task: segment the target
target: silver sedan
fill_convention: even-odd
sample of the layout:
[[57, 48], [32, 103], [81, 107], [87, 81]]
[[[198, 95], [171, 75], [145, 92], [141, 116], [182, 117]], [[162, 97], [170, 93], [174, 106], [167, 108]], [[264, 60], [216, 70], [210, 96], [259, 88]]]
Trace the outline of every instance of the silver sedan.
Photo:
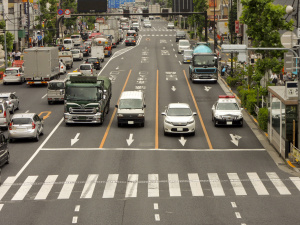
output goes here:
[[15, 110], [19, 109], [19, 99], [16, 95], [14, 91], [13, 93], [7, 92], [9, 93], [0, 93], [0, 99], [2, 99], [6, 101], [9, 111], [13, 114], [15, 111]]

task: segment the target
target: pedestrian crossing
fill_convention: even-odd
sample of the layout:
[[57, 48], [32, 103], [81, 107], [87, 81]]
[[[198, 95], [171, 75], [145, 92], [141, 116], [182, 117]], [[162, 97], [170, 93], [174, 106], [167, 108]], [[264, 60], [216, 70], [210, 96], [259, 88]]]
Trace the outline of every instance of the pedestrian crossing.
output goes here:
[[89, 174], [85, 177], [77, 174], [71, 174], [64, 178], [58, 175], [39, 176], [35, 175], [29, 176], [22, 182], [16, 182], [15, 177], [8, 177], [0, 187], [0, 201], [44, 200], [56, 200], [101, 198], [106, 199], [123, 198], [127, 199], [141, 197], [155, 198], [162, 197], [205, 197], [242, 196], [265, 196], [278, 195], [283, 196], [300, 194], [300, 177], [290, 177], [282, 179], [274, 172], [268, 172], [261, 174], [254, 172], [248, 172], [243, 174], [231, 173], [226, 173], [222, 174], [214, 173], [208, 173], [200, 177], [198, 173], [193, 173], [183, 174], [173, 173], [161, 175], [159, 174], [129, 174], [126, 176], [118, 174], [108, 174], [107, 178], [99, 174]]
[[179, 31], [181, 29], [173, 29], [159, 28], [141, 28], [140, 27], [139, 32], [144, 31], [152, 31], [167, 32], [174, 32], [175, 34], [175, 31]]

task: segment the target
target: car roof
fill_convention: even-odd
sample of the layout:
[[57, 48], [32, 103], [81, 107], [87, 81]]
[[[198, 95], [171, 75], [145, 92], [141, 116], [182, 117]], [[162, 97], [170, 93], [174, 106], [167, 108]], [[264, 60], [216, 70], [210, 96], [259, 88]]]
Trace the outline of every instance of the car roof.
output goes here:
[[17, 118], [33, 118], [36, 113], [17, 113], [13, 114], [13, 115], [12, 119]]
[[86, 65], [93, 66], [93, 64], [89, 63], [83, 63], [85, 64], [80, 64], [80, 67]]
[[20, 67], [10, 67], [6, 68], [6, 70], [13, 70], [20, 69]]
[[142, 99], [143, 97], [143, 92], [137, 91], [124, 91], [121, 96], [120, 99]]
[[190, 108], [188, 104], [186, 103], [170, 103], [168, 106], [168, 108]]

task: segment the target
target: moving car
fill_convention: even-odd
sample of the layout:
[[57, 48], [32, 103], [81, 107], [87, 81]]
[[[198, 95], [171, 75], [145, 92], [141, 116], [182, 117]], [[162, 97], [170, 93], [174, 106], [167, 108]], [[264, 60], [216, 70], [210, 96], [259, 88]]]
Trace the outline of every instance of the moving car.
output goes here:
[[101, 62], [100, 58], [96, 57], [91, 57], [87, 59], [86, 60], [85, 62], [89, 64], [93, 64], [95, 69], [98, 70], [100, 70], [101, 69], [100, 60]]
[[78, 49], [75, 49], [71, 50], [71, 51], [73, 55], [73, 60], [77, 60], [82, 61], [83, 59], [83, 53]]
[[39, 135], [43, 135], [44, 125], [43, 119], [39, 117], [36, 113], [16, 113], [18, 114], [14, 114], [9, 125], [8, 136], [10, 142], [13, 142], [14, 139], [18, 139], [27, 138], [34, 139], [35, 141], [39, 141]]
[[64, 98], [65, 86], [66, 79], [62, 80], [58, 80], [54, 79], [49, 82], [47, 88], [47, 100], [49, 105], [55, 102], [64, 102]]
[[149, 16], [149, 20], [154, 20], [154, 16]]
[[7, 129], [10, 121], [10, 114], [9, 109], [5, 100], [1, 99], [0, 100], [0, 128], [2, 128]]
[[[7, 141], [8, 143], [8, 139], [6, 139], [4, 133], [2, 132], [0, 132], [0, 166], [3, 166], [5, 164], [9, 164], [9, 160], [10, 156]], [[0, 179], [0, 183], [1, 185], [1, 181]], [[0, 175], [1, 177], [1, 173]]]
[[18, 82], [16, 83], [21, 83], [25, 82], [25, 76], [21, 67], [9, 67], [5, 69], [3, 76], [3, 84], [6, 85], [8, 83], [13, 83]]
[[152, 27], [151, 22], [144, 22], [144, 28], [151, 28]]
[[133, 30], [135, 30], [137, 33], [139, 30], [139, 23], [132, 23], [132, 25], [130, 29]]
[[83, 43], [83, 47], [84, 45], [87, 49], [88, 48], [89, 53], [91, 53], [91, 48], [92, 42], [90, 41], [86, 41]]
[[163, 125], [164, 135], [168, 135], [166, 134], [171, 133], [188, 134], [195, 135], [195, 123], [194, 116], [197, 115], [196, 113], [191, 110], [190, 106], [186, 103], [170, 103], [166, 108], [165, 112], [161, 114], [164, 115], [164, 123]]
[[125, 44], [126, 46], [131, 45], [136, 45], [136, 40], [135, 36], [127, 36], [125, 42]]
[[83, 56], [89, 56], [89, 48], [87, 46], [81, 45], [79, 46], [77, 46], [76, 49], [78, 49], [82, 52]]
[[74, 46], [77, 46], [81, 44], [82, 40], [81, 35], [77, 34], [73, 35], [71, 35], [71, 39], [73, 40], [74, 44]]
[[222, 125], [236, 125], [243, 126], [243, 116], [242, 112], [243, 108], [240, 108], [235, 98], [235, 96], [232, 96], [220, 95], [218, 100], [217, 101], [212, 107], [212, 122], [213, 120], [215, 126]]
[[179, 40], [178, 47], [178, 52], [179, 54], [183, 52], [185, 50], [191, 49], [190, 48], [191, 46], [189, 40], [185, 40], [186, 39], [182, 40]]
[[167, 29], [174, 29], [174, 24], [175, 23], [171, 22], [167, 24]]
[[93, 68], [94, 70], [93, 64], [89, 64], [85, 63], [87, 64], [81, 64], [79, 68], [79, 72], [80, 72], [85, 75], [88, 76], [93, 76]]
[[182, 39], [186, 39], [186, 35], [185, 31], [183, 31], [179, 30], [181, 31], [176, 31], [176, 42], [177, 42]]
[[183, 63], [190, 63], [192, 60], [193, 54], [193, 50], [189, 49], [185, 50], [183, 52]]
[[9, 93], [0, 93], [0, 99], [5, 100], [7, 104], [7, 106], [10, 112], [11, 113], [13, 114], [15, 110], [19, 109], [19, 100], [17, 96], [16, 97], [15, 93], [7, 92]]
[[127, 23], [122, 25], [121, 24], [122, 30], [129, 30], [130, 28], [128, 24]]

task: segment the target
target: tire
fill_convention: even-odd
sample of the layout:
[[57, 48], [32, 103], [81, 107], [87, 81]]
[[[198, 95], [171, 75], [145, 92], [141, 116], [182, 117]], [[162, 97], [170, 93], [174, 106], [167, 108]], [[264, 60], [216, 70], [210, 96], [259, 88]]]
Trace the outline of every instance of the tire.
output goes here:
[[19, 105], [20, 103], [18, 101], [18, 105], [16, 109], [17, 110], [19, 110]]
[[164, 136], [167, 136], [168, 134], [168, 133], [164, 131]]
[[122, 127], [122, 124], [120, 123], [118, 123], [118, 127]]
[[191, 136], [195, 136], [195, 131], [191, 133]]
[[52, 101], [48, 101], [48, 105], [51, 105], [52, 103]]
[[243, 121], [242, 119], [240, 126], [241, 127], [243, 127]]
[[218, 125], [215, 119], [213, 120], [214, 122], [214, 126], [217, 127]]
[[9, 143], [13, 143], [13, 139], [11, 138], [9, 138]]
[[141, 123], [141, 127], [144, 127], [144, 123], [145, 122]]
[[8, 83], [4, 82], [3, 81], [3, 85], [6, 85]]
[[44, 126], [42, 126], [42, 130], [40, 134], [40, 135], [44, 135]]

